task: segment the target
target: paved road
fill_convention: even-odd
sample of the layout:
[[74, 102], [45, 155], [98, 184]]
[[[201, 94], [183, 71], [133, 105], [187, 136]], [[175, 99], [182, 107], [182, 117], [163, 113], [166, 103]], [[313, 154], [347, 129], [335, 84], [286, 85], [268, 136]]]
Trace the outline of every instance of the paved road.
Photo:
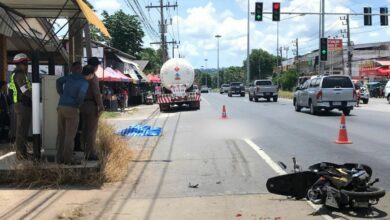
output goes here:
[[[200, 111], [181, 111], [159, 114], [154, 123], [163, 126], [163, 134], [137, 181], [137, 185], [128, 195], [116, 202], [107, 217], [111, 219], [271, 219], [280, 216], [284, 219], [321, 219], [321, 216], [311, 215], [313, 209], [304, 201], [293, 201], [267, 194], [265, 183], [268, 177], [278, 175], [249, 145], [248, 140], [260, 147], [275, 161], [283, 161], [288, 165], [294, 155], [303, 168], [315, 163], [325, 161], [340, 163], [349, 162], [360, 162], [369, 164], [374, 170], [374, 175], [381, 178], [380, 186], [390, 189], [390, 153], [388, 149], [390, 138], [386, 133], [390, 119], [387, 113], [357, 109], [347, 120], [348, 130], [354, 145], [338, 145], [334, 144], [339, 128], [339, 113], [311, 117], [307, 112], [295, 113], [290, 101], [282, 100], [276, 103], [250, 102], [246, 98], [236, 97], [231, 98], [217, 94], [204, 94]], [[390, 202], [387, 197], [379, 206], [378, 217], [386, 217], [390, 212]], [[227, 107], [228, 120], [220, 120], [222, 104]], [[349, 220], [352, 216], [338, 213], [332, 218], [340, 216]], [[124, 126], [123, 122], [117, 121], [118, 127]], [[190, 188], [189, 185], [198, 185], [198, 188]]]

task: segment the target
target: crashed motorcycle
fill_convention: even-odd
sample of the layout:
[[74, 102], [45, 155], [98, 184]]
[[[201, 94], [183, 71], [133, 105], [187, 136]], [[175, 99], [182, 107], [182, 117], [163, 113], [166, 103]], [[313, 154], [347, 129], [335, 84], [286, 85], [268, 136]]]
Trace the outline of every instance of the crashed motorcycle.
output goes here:
[[[301, 171], [293, 157], [294, 165], [293, 173], [269, 178], [266, 184], [268, 191], [275, 194], [288, 196], [297, 199], [301, 199], [305, 198], [315, 204], [328, 206], [335, 208], [369, 208], [379, 202], [379, 199], [385, 196], [385, 190], [381, 188], [372, 186], [380, 180], [378, 178], [371, 182], [372, 170], [369, 166], [362, 164], [347, 163], [342, 165], [326, 162], [318, 163], [313, 165], [306, 171]], [[287, 167], [282, 163], [285, 169]]]

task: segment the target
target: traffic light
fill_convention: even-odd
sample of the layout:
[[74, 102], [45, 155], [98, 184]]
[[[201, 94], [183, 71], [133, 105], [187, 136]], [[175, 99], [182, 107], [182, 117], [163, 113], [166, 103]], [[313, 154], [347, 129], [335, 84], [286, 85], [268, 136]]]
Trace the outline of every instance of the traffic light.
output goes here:
[[381, 26], [387, 26], [388, 24], [388, 8], [386, 7], [381, 7], [380, 10], [380, 22]]
[[256, 2], [255, 5], [255, 21], [262, 21], [263, 19], [263, 3], [261, 2]]
[[[372, 24], [372, 17], [371, 13], [372, 13], [371, 7], [364, 7], [364, 25], [367, 26], [371, 26]], [[370, 15], [367, 15], [368, 14]]]
[[272, 14], [272, 20], [275, 21], [280, 21], [280, 3], [278, 2], [274, 2], [273, 4], [272, 11], [273, 9]]
[[321, 38], [320, 41], [320, 61], [327, 61], [328, 55], [328, 39], [326, 38]]

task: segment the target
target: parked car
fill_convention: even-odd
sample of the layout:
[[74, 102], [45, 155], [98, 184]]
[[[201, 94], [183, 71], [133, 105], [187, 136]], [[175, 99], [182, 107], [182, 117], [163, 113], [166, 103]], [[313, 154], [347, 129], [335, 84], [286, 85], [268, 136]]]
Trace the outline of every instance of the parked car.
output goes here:
[[305, 107], [310, 109], [310, 113], [314, 115], [321, 110], [330, 111], [334, 109], [342, 110], [345, 115], [349, 115], [355, 104], [357, 99], [356, 92], [354, 88], [354, 84], [348, 76], [339, 76], [331, 75], [329, 76], [319, 76], [306, 81], [303, 85], [299, 86], [294, 94], [293, 103], [297, 112], [298, 112]]
[[239, 82], [234, 82], [230, 84], [228, 91], [228, 96], [231, 97], [232, 97], [233, 94], [238, 94], [242, 97], [246, 96], [245, 95], [245, 88], [243, 83]]
[[370, 82], [366, 85], [368, 85], [369, 92], [371, 97], [375, 97], [376, 98], [380, 97], [381, 89], [381, 83], [379, 82]]
[[193, 91], [197, 93], [200, 93], [200, 91], [197, 85], [193, 85]]
[[228, 84], [222, 84], [220, 90], [220, 94], [227, 93], [228, 93], [228, 92], [230, 85]]
[[278, 86], [273, 84], [271, 80], [255, 80], [254, 82], [250, 84], [249, 93], [248, 91], [249, 96], [249, 100], [252, 101], [258, 102], [258, 99], [261, 98], [267, 99], [268, 103], [272, 98], [274, 102], [277, 102], [278, 98]]
[[387, 99], [390, 105], [390, 80], [389, 80], [386, 85], [384, 89], [384, 94]]
[[370, 95], [369, 92], [368, 88], [360, 81], [356, 80], [352, 80], [354, 84], [355, 88], [355, 89], [360, 91], [360, 99], [363, 103], [364, 104], [368, 104]]
[[201, 89], [201, 93], [209, 93], [209, 88], [206, 86], [202, 86]]
[[360, 87], [361, 97], [360, 99], [363, 101], [363, 104], [368, 104], [370, 96], [369, 91], [367, 87], [363, 85], [363, 86]]

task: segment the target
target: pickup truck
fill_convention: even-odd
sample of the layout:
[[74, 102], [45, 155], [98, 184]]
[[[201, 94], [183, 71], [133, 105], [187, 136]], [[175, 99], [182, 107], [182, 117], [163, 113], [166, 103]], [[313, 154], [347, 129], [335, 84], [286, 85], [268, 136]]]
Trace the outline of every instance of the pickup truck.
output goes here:
[[243, 83], [239, 82], [232, 82], [229, 87], [228, 92], [228, 96], [231, 97], [232, 97], [233, 94], [237, 94], [241, 96], [242, 97], [246, 96], [245, 95], [245, 88]]
[[262, 98], [267, 99], [268, 103], [272, 97], [274, 102], [277, 102], [278, 98], [278, 86], [274, 85], [273, 84], [271, 80], [255, 80], [254, 82], [250, 84], [249, 92], [249, 101], [253, 101], [258, 102], [259, 98]]

